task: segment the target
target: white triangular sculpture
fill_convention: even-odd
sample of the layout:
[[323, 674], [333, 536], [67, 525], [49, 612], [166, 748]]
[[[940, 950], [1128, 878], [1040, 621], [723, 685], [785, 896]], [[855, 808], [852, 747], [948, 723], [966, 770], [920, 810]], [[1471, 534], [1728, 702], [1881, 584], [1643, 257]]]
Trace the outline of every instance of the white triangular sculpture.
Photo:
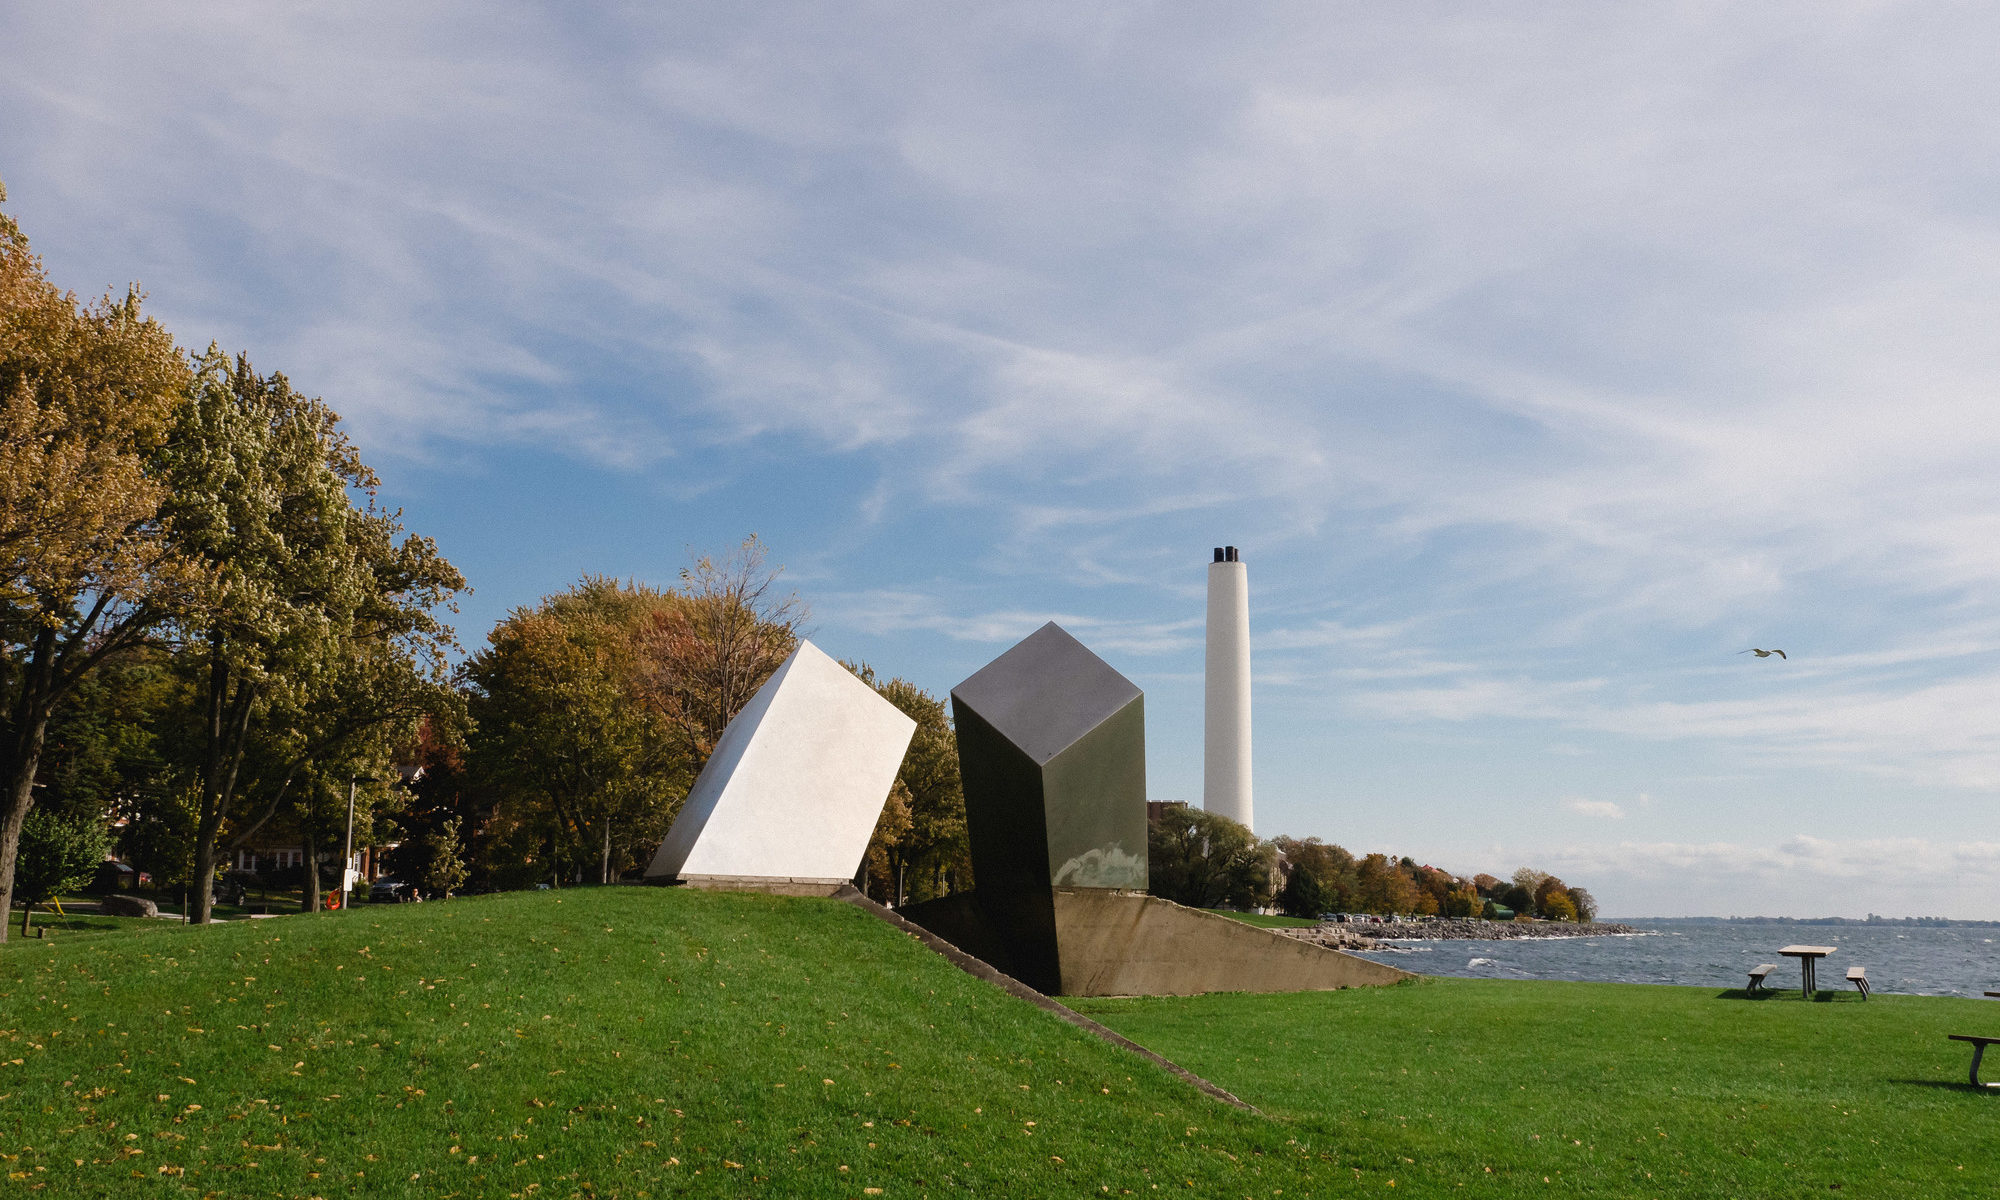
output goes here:
[[803, 639], [795, 651], [728, 725], [645, 874], [655, 881], [834, 884], [854, 877], [914, 732], [916, 723], [834, 659]]

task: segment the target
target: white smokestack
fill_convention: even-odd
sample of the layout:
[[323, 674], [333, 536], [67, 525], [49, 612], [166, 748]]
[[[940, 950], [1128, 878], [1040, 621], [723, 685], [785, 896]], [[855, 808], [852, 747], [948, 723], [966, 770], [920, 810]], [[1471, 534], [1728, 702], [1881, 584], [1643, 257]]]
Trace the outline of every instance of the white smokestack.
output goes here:
[[1217, 548], [1209, 571], [1206, 662], [1204, 790], [1204, 809], [1253, 828], [1251, 750], [1251, 691], [1247, 572], [1234, 547]]

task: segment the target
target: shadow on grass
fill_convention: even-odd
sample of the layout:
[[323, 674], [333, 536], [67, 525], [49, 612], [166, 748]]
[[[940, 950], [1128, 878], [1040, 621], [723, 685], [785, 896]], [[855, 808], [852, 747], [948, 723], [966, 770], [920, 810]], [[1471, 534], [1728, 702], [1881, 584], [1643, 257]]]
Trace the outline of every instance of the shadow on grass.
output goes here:
[[2000, 1091], [2000, 1087], [1993, 1084], [1984, 1084], [1977, 1086], [1965, 1081], [1899, 1079], [1889, 1079], [1884, 1082], [1896, 1085], [1980, 1094], [1992, 1094]]
[[[1763, 988], [1755, 990], [1732, 988], [1718, 992], [1715, 998], [1721, 1000], [1764, 1002], [1787, 1000], [1795, 1002], [1803, 1002], [1796, 989]], [[1860, 1003], [1866, 999], [1859, 994], [1822, 989], [1815, 992], [1811, 999], [1812, 1003]]]
[[[28, 937], [36, 937], [35, 930], [46, 930], [48, 934], [106, 932], [128, 927], [135, 920], [81, 913], [60, 915], [37, 912], [34, 916]], [[20, 936], [18, 917], [14, 923], [14, 936]]]

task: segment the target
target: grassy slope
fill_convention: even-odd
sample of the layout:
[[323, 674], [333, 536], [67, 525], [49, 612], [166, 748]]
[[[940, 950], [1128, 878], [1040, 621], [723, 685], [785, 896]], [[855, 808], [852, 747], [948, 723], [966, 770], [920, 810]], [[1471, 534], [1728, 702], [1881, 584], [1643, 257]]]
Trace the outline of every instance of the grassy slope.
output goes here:
[[1807, 1003], [1794, 991], [1752, 1000], [1704, 989], [1436, 979], [1415, 986], [1330, 993], [1077, 1002], [1078, 1008], [1264, 1108], [1310, 1147], [1339, 1146], [1338, 1157], [1380, 1187], [1393, 1177], [1410, 1194], [1675, 1196], [1992, 1196], [2000, 1193], [2000, 1097], [1974, 1093], [1964, 1082], [1970, 1047], [1945, 1039], [1952, 1032], [2000, 1034], [2000, 1006], [1989, 1001], [1876, 995]]
[[652, 889], [617, 888], [502, 896], [196, 928], [167, 924], [0, 947], [0, 1166], [13, 1190], [65, 1196], [559, 1196], [770, 1195], [774, 1196], [1081, 1195], [1193, 1188], [1202, 1195], [1300, 1194], [1348, 1172], [1289, 1143], [1293, 1130], [1213, 1102], [1151, 1067], [959, 973], [903, 935], [840, 903]]

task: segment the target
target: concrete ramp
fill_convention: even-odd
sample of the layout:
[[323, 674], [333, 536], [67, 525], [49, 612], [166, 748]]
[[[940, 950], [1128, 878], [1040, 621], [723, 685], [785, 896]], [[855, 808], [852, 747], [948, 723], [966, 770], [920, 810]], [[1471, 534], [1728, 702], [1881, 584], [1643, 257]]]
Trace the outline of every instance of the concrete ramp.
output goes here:
[[1063, 994], [1078, 996], [1141, 995], [1187, 995], [1218, 991], [1283, 992], [1388, 985], [1415, 977], [1408, 972], [1149, 895], [1078, 889], [1054, 894]]
[[[1220, 991], [1283, 992], [1388, 985], [1415, 977], [1408, 972], [1141, 893], [1082, 888], [1046, 892], [1054, 933], [1057, 978], [1047, 990], [1067, 996], [1186, 995]], [[1017, 978], [1039, 973], [1041, 935], [1016, 932], [1019, 916], [1011, 909], [996, 911], [973, 892], [904, 908], [899, 915]]]

